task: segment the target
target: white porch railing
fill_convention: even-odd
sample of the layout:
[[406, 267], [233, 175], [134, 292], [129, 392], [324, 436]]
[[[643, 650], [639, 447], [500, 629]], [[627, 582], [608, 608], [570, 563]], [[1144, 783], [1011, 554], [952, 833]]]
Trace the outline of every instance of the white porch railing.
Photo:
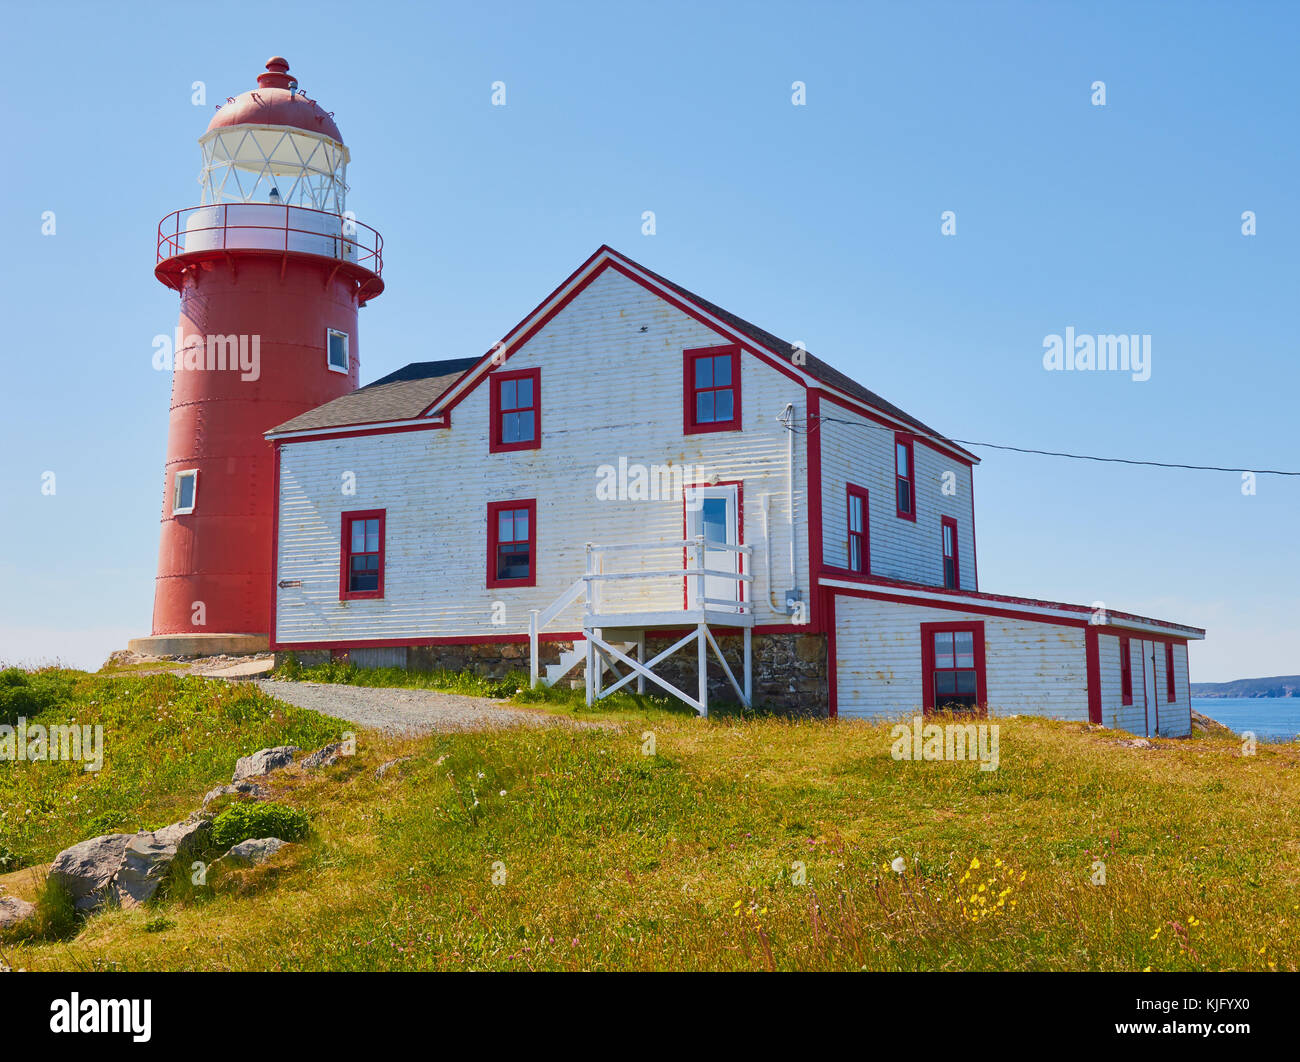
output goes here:
[[[744, 589], [754, 578], [747, 570], [753, 547], [707, 541], [703, 535], [679, 542], [586, 544], [586, 572], [543, 610], [529, 610], [530, 684], [539, 683], [539, 633], [580, 598], [583, 602], [587, 705], [635, 681], [640, 692], [648, 679], [707, 716], [707, 651], [711, 647], [730, 683], [745, 706], [751, 704], [753, 604]], [[697, 642], [698, 694], [693, 697], [653, 673], [650, 668], [693, 641]], [[743, 685], [738, 681], [708, 626], [712, 624], [742, 628], [744, 647]], [[684, 560], [671, 566], [606, 570], [607, 557], [632, 554], [644, 556], [681, 550]], [[695, 629], [648, 662], [644, 660], [644, 630], [687, 626]], [[634, 660], [606, 638], [605, 632], [612, 629], [637, 631], [638, 659]], [[734, 568], [708, 568], [709, 551], [734, 554]], [[607, 688], [602, 688], [605, 669], [616, 672], [616, 660], [632, 669]], [[575, 650], [547, 672], [572, 668], [581, 658]], [[640, 588], [631, 597], [619, 591], [636, 586]]]

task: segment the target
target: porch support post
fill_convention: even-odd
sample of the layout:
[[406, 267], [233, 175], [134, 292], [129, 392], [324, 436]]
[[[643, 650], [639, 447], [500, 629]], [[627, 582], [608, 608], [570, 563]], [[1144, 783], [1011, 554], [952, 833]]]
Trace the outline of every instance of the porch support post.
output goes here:
[[[638, 634], [637, 643], [637, 658], [638, 662], [644, 665], [645, 661], [645, 631], [641, 630]], [[645, 694], [645, 679], [643, 673], [637, 672], [637, 694]]]
[[701, 714], [707, 717], [708, 713], [707, 668], [707, 644], [705, 635], [706, 627], [701, 621], [697, 630], [698, 684], [698, 700], [702, 708]]
[[586, 639], [585, 682], [586, 704], [590, 708], [594, 702], [593, 691], [593, 679], [595, 663], [595, 655], [594, 644], [592, 640], [593, 631], [589, 629], [584, 629], [584, 635]]
[[743, 631], [744, 698], [747, 706], [752, 708], [753, 703], [752, 696], [752, 629], [747, 625]]
[[539, 681], [539, 632], [538, 628], [539, 610], [530, 608], [529, 613], [530, 676], [530, 688], [536, 688]]

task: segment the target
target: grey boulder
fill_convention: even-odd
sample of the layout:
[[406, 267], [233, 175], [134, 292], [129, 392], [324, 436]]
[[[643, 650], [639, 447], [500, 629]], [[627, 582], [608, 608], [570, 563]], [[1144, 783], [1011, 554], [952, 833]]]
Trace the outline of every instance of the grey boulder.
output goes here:
[[261, 786], [252, 782], [243, 781], [232, 784], [219, 786], [208, 792], [204, 797], [202, 804], [205, 808], [213, 801], [227, 795], [247, 795], [259, 799], [266, 795], [266, 790]]
[[267, 775], [273, 771], [289, 765], [292, 761], [294, 754], [301, 750], [295, 746], [281, 746], [277, 747], [262, 749], [238, 760], [231, 782], [237, 782], [251, 777]]
[[314, 769], [334, 765], [338, 760], [341, 754], [342, 747], [341, 743], [332, 743], [312, 752], [301, 761], [301, 766], [305, 769]]
[[179, 857], [186, 857], [200, 849], [207, 835], [210, 821], [205, 817], [196, 814], [187, 819], [152, 832], [142, 831], [129, 840], [125, 848], [121, 864], [113, 881], [113, 891], [123, 908], [136, 907], [146, 902], [154, 896], [173, 861]]
[[77, 910], [90, 911], [101, 903], [108, 888], [121, 865], [127, 844], [134, 838], [128, 834], [109, 834], [83, 841], [59, 853], [49, 868], [47, 878], [70, 893]]
[[235, 845], [217, 862], [231, 866], [240, 867], [254, 866], [265, 862], [290, 843], [278, 838], [271, 837], [246, 840]]
[[0, 896], [0, 929], [7, 929], [20, 923], [35, 914], [36, 910], [35, 905], [16, 897]]

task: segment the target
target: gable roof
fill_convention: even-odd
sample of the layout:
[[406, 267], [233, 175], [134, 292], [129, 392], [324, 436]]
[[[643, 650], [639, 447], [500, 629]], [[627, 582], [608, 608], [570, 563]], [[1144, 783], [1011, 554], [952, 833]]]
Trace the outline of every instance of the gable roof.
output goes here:
[[417, 417], [481, 359], [473, 357], [410, 364], [380, 379], [300, 415], [271, 429], [270, 433], [286, 432], [412, 419]]
[[[491, 368], [501, 364], [552, 316], [607, 267], [613, 267], [631, 279], [652, 288], [725, 335], [724, 329], [747, 340], [754, 349], [762, 351], [791, 377], [813, 386], [819, 384], [873, 410], [899, 427], [911, 429], [973, 464], [980, 462], [975, 455], [811, 353], [784, 340], [645, 267], [604, 244], [488, 352], [478, 358], [412, 364], [368, 386], [270, 430], [270, 434], [433, 417], [445, 413], [482, 382]], [[446, 375], [412, 378], [416, 382], [427, 381], [429, 400], [417, 410], [413, 408], [420, 388], [391, 392], [348, 403], [373, 387], [392, 387], [409, 373], [420, 374], [437, 370]]]
[[817, 380], [845, 393], [884, 413], [955, 447], [955, 443], [806, 350], [786, 341], [703, 298], [645, 267], [635, 263], [639, 269], [688, 300], [703, 308], [758, 344], [796, 364], [793, 357], [800, 351], [803, 357], [802, 368]]

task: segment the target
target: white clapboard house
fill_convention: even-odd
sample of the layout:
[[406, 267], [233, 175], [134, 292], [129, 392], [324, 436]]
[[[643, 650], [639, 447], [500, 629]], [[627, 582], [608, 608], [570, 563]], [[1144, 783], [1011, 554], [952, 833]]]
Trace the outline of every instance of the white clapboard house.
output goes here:
[[706, 713], [710, 697], [831, 716], [891, 718], [946, 705], [1087, 720], [1144, 734], [1186, 734], [1191, 730], [1187, 643], [1205, 635], [1199, 628], [1093, 607], [995, 595], [979, 590], [972, 478], [975, 456], [818, 358], [693, 294], [608, 247], [600, 248], [482, 358], [414, 364], [270, 430], [277, 456], [272, 647], [308, 659], [346, 655], [358, 664], [531, 670], [534, 682], [585, 681], [590, 699], [620, 688], [665, 689]]

